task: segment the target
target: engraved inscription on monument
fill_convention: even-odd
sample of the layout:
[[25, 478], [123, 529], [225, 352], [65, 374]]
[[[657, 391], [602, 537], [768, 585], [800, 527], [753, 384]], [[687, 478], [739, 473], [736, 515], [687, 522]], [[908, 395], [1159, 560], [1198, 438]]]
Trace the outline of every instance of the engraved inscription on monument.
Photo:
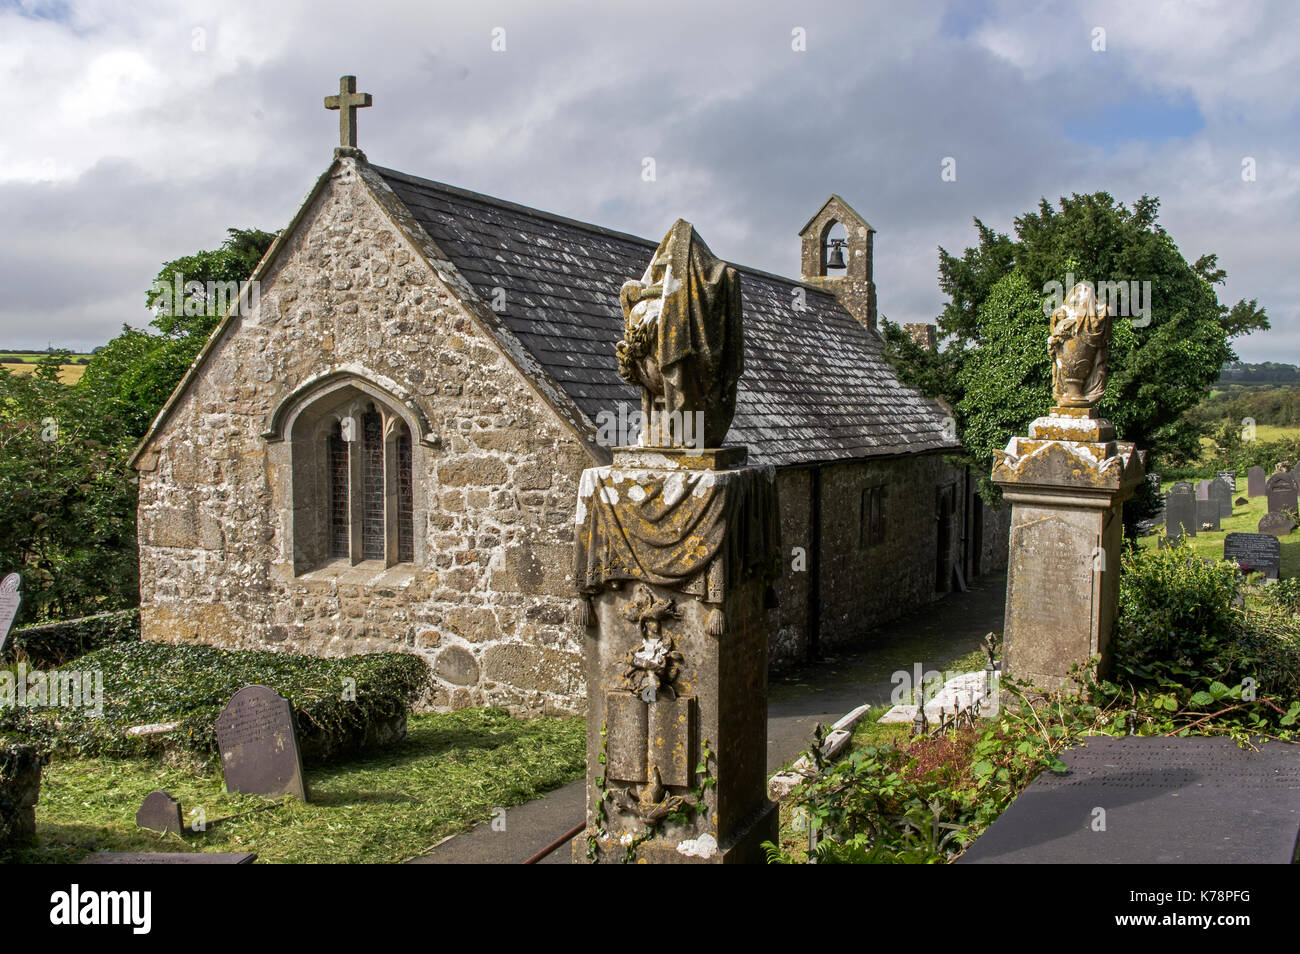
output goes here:
[[1280, 571], [1281, 551], [1280, 541], [1276, 536], [1263, 533], [1247, 533], [1236, 532], [1227, 534], [1224, 540], [1224, 559], [1236, 562], [1244, 571], [1265, 573], [1267, 579], [1277, 579]]
[[[1062, 754], [1068, 773], [1042, 772], [962, 857], [959, 863], [1115, 864], [1119, 863], [1292, 864], [1300, 828], [1300, 747], [1282, 742], [1264, 742], [1255, 749], [1242, 748], [1229, 738], [1190, 738], [1094, 737]], [[1097, 807], [1105, 807], [1105, 829], [1097, 828]]]
[[1092, 538], [1059, 518], [1044, 515], [1012, 529], [1011, 552], [1017, 565], [1007, 603], [1017, 626], [1027, 629], [1035, 638], [1016, 642], [1012, 664], [1015, 672], [1026, 676], [1054, 671], [1057, 660], [1072, 655], [1086, 657], [1097, 650], [1091, 645], [1094, 577], [1096, 559]]
[[20, 577], [18, 573], [10, 573], [0, 581], [0, 649], [2, 649], [21, 602], [20, 583]]
[[308, 800], [292, 711], [289, 701], [266, 686], [245, 686], [231, 698], [217, 719], [216, 730], [227, 790], [273, 797], [287, 795]]

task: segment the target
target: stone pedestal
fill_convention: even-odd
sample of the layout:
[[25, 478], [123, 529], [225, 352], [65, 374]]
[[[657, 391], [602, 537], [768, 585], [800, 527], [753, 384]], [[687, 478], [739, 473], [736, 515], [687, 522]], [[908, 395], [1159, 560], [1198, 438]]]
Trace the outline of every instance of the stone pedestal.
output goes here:
[[1143, 478], [1143, 465], [1132, 444], [1114, 441], [1114, 428], [1106, 421], [1091, 417], [1089, 409], [1054, 407], [1048, 416], [1037, 419], [1029, 428], [1029, 436], [1013, 438], [991, 475], [1013, 506], [1008, 567], [1003, 664], [1003, 675], [1050, 690], [1065, 686], [1071, 666], [1100, 653], [1103, 673], [1109, 664], [1109, 645], [1117, 604], [1122, 528], [1121, 508]]
[[33, 838], [36, 830], [35, 807], [38, 803], [42, 772], [42, 762], [31, 745], [12, 745], [7, 754], [10, 764], [6, 774], [0, 774], [0, 849], [27, 842]]
[[658, 863], [762, 863], [762, 842], [777, 838], [776, 806], [766, 796], [767, 702], [767, 596], [779, 562], [775, 476], [771, 469], [744, 468], [745, 448], [697, 450], [636, 448], [616, 450], [612, 466], [584, 471], [578, 508], [575, 576], [586, 643], [588, 753], [586, 834], [575, 842], [574, 861]]

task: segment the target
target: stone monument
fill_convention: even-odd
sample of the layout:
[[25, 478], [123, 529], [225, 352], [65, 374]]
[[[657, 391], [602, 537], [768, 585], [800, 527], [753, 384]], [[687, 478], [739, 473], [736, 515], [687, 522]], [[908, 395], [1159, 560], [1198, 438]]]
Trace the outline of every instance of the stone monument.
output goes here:
[[1232, 514], [1232, 489], [1234, 485], [1219, 477], [1210, 483], [1209, 490], [1209, 497], [1218, 507], [1218, 514], [1220, 518], [1230, 518]]
[[1065, 686], [1071, 666], [1099, 653], [1105, 673], [1117, 600], [1122, 530], [1121, 507], [1145, 478], [1142, 462], [1132, 443], [1117, 442], [1112, 424], [1092, 415], [1092, 405], [1104, 394], [1111, 318], [1107, 307], [1098, 304], [1089, 284], [1081, 282], [1072, 289], [1063, 306], [1053, 313], [1049, 346], [1052, 358], [1055, 407], [1028, 427], [1028, 437], [1013, 437], [993, 469], [992, 477], [1013, 504], [1004, 631], [1004, 674], [1049, 689]]
[[1197, 536], [1196, 515], [1196, 501], [1192, 485], [1186, 481], [1178, 481], [1171, 486], [1165, 498], [1165, 513], [1166, 535], [1169, 541], [1175, 542], [1185, 535]]
[[1269, 477], [1266, 483], [1267, 510], [1271, 513], [1278, 512], [1295, 512], [1297, 508], [1298, 493], [1300, 493], [1300, 484], [1295, 475], [1287, 471], [1278, 471]]
[[1252, 497], [1264, 496], [1266, 493], [1266, 476], [1262, 467], [1257, 465], [1251, 467], [1248, 472], [1247, 478], [1248, 482], [1248, 497]]
[[1233, 532], [1225, 535], [1223, 556], [1225, 560], [1235, 562], [1243, 571], [1263, 573], [1268, 580], [1275, 580], [1279, 578], [1281, 558], [1280, 541], [1276, 535], [1265, 533], [1253, 533]]
[[21, 603], [21, 594], [20, 589], [21, 579], [19, 573], [10, 573], [0, 580], [0, 653], [2, 653], [6, 640]]
[[270, 797], [291, 796], [307, 802], [308, 796], [292, 707], [287, 699], [265, 686], [249, 684], [234, 694], [220, 713], [216, 722], [216, 733], [227, 790]]
[[575, 862], [763, 862], [762, 842], [777, 837], [776, 807], [766, 795], [767, 644], [765, 611], [774, 604], [773, 582], [780, 570], [777, 487], [773, 470], [746, 467], [747, 448], [723, 443], [733, 415], [743, 356], [739, 273], [713, 256], [688, 222], [677, 221], [659, 246], [643, 278], [622, 287], [626, 335], [616, 348], [622, 375], [642, 388], [645, 419], [637, 447], [616, 448], [611, 466], [588, 469], [582, 475], [576, 513], [575, 574], [579, 623], [586, 636], [588, 755], [586, 832], [574, 845]]
[[184, 829], [183, 817], [181, 803], [164, 790], [155, 790], [146, 797], [136, 815], [136, 823], [138, 827], [163, 832], [181, 834]]
[[1270, 534], [1278, 537], [1289, 535], [1296, 527], [1296, 523], [1287, 512], [1277, 511], [1279, 512], [1267, 512], [1262, 516], [1257, 525], [1258, 532], [1262, 534]]

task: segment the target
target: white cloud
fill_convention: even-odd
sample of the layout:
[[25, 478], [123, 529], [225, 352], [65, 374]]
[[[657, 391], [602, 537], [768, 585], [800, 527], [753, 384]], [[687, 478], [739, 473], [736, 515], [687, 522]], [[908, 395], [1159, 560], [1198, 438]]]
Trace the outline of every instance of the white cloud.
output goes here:
[[[1300, 185], [1300, 56], [1293, 50], [1300, 10], [1292, 4], [996, 3], [959, 33], [943, 4], [893, 5], [662, 2], [654, 6], [588, 3], [409, 4], [397, 1], [146, 2], [129, 4], [86, 3], [0, 11], [0, 88], [7, 89], [7, 136], [0, 140], [0, 278], [19, 284], [0, 304], [0, 345], [93, 347], [127, 321], [144, 322], [143, 292], [162, 260], [219, 243], [227, 226], [281, 227], [330, 156], [337, 123], [321, 106], [342, 73], [355, 73], [376, 104], [360, 114], [360, 142], [374, 162], [657, 239], [677, 215], [693, 220], [717, 254], [787, 275], [797, 269], [796, 229], [832, 190], [844, 195], [875, 227], [881, 309], [894, 320], [931, 320], [944, 303], [936, 283], [936, 245], [956, 252], [973, 240], [973, 215], [1002, 230], [1042, 197], [1103, 189], [1128, 202], [1147, 192], [1162, 197], [1163, 221], [1189, 258], [1216, 250], [1231, 279], [1222, 297], [1260, 297], [1277, 330], [1239, 345], [1243, 357], [1300, 360], [1300, 321], [1292, 245]], [[1134, 97], [1194, 105], [1205, 126], [1187, 134], [1156, 131], [1113, 145], [1067, 138], [1072, 117], [1106, 122], [1109, 108]], [[957, 157], [958, 182], [940, 182], [939, 161]], [[1241, 182], [1240, 160], [1257, 159], [1257, 181]], [[1107, 52], [1089, 48], [1096, 25], [1107, 29]], [[640, 179], [644, 156], [656, 158], [657, 181]], [[794, 27], [806, 30], [807, 52], [790, 49]], [[490, 49], [495, 27], [506, 29], [507, 51]]]

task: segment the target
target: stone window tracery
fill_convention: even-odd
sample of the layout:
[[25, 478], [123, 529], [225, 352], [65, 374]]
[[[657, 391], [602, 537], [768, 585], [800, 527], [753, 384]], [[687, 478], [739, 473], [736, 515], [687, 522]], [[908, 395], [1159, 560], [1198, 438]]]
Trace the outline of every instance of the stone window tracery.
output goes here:
[[290, 543], [295, 574], [331, 565], [378, 561], [386, 567], [417, 562], [417, 488], [413, 472], [417, 462], [411, 428], [405, 416], [359, 382], [333, 388], [287, 413], [287, 427], [289, 439], [292, 504], [283, 521]]

